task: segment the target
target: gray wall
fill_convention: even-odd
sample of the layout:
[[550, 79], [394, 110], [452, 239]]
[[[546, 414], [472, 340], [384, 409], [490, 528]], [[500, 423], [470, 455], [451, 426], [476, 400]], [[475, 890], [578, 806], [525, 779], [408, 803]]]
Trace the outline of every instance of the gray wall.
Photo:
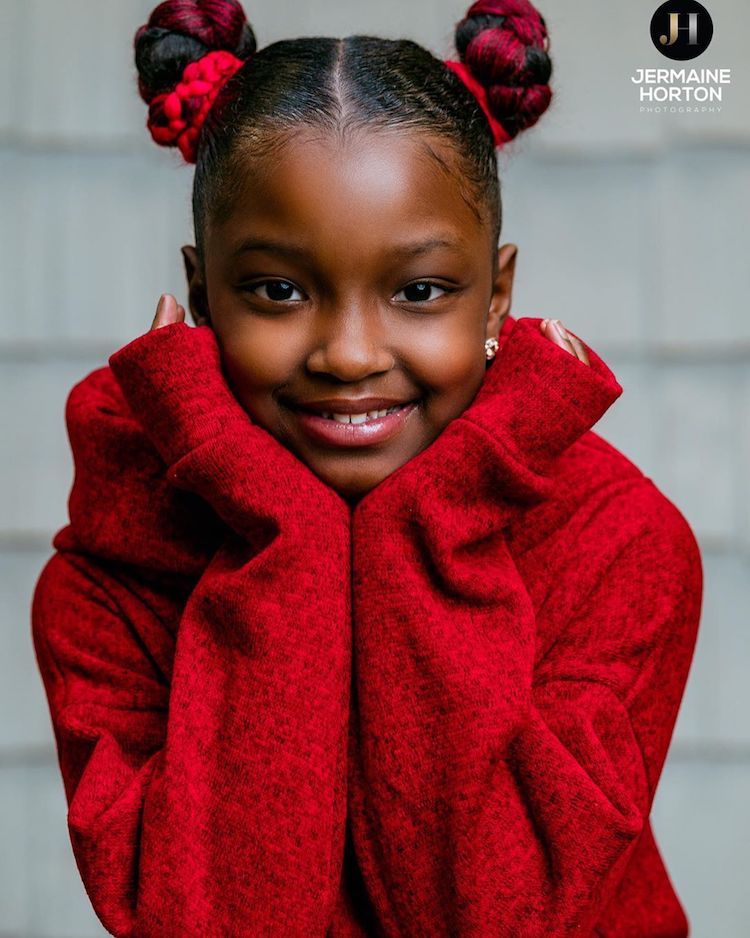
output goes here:
[[[653, 812], [655, 832], [696, 938], [736, 938], [747, 933], [750, 905], [745, 885], [750, 871], [750, 693], [747, 619], [750, 533], [750, 372], [748, 225], [750, 214], [750, 131], [747, 62], [748, 6], [745, 0], [713, 0], [714, 41], [695, 65], [734, 69], [721, 114], [641, 115], [630, 76], [636, 68], [670, 65], [651, 46], [647, 27], [657, 2], [604, 3], [599, 0], [539, 0], [551, 31], [557, 98], [539, 125], [501, 155], [505, 216], [502, 240], [519, 244], [513, 314], [559, 317], [605, 358], [625, 392], [596, 430], [637, 463], [683, 511], [699, 536], [706, 572], [704, 611], [694, 665]], [[62, 413], [70, 386], [150, 325], [159, 293], [170, 291], [185, 301], [179, 245], [192, 242], [189, 207], [191, 170], [150, 142], [131, 64], [131, 36], [153, 6], [141, 0], [0, 0], [0, 358], [2, 438], [10, 442], [0, 466], [0, 571], [3, 605], [0, 620], [0, 935], [84, 938], [103, 934], [80, 885], [67, 836], [64, 799], [46, 706], [30, 643], [29, 598], [55, 531], [64, 524], [72, 469]], [[445, 57], [451, 54], [452, 26], [468, 5], [446, 0], [356, 2], [277, 0], [247, 6], [261, 46], [292, 35], [364, 32], [414, 38]]]

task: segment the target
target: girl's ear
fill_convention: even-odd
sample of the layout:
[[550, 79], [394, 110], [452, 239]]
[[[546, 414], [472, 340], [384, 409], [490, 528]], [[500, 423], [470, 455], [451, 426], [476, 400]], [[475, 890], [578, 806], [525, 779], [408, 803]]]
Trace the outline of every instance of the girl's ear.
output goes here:
[[510, 313], [515, 264], [518, 249], [515, 244], [509, 243], [500, 247], [497, 252], [497, 258], [496, 271], [488, 316], [486, 338], [497, 338], [505, 318]]
[[188, 299], [191, 315], [196, 326], [207, 324], [211, 326], [210, 314], [207, 298], [207, 293], [196, 249], [192, 246], [186, 245], [181, 248], [184, 262], [188, 287]]

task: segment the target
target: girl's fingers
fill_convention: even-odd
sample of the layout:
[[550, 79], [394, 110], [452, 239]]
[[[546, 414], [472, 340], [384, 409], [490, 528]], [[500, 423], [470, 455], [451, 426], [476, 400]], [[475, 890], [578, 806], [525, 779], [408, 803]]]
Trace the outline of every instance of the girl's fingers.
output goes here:
[[563, 334], [558, 327], [558, 321], [550, 319], [546, 319], [541, 323], [546, 337], [571, 354], [576, 354], [566, 334]]
[[574, 335], [568, 331], [569, 339], [575, 350], [578, 358], [587, 365], [590, 365], [590, 360], [585, 347], [581, 341]]
[[562, 331], [557, 329], [558, 320], [544, 319], [540, 325], [541, 332], [549, 339], [585, 364], [590, 365], [589, 359], [583, 344], [560, 324]]
[[160, 299], [157, 308], [151, 327], [152, 330], [177, 322], [185, 321], [185, 310], [176, 300], [171, 294], [163, 294]]
[[151, 331], [166, 325], [170, 322], [169, 318], [172, 313], [172, 305], [173, 297], [168, 294], [162, 294], [157, 305], [156, 312], [151, 327]]

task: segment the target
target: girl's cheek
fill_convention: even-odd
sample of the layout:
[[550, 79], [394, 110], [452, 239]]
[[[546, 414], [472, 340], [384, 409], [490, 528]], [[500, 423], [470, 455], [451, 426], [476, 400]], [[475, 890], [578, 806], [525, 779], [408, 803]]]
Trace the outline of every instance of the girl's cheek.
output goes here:
[[485, 369], [484, 345], [477, 340], [476, 348], [465, 336], [450, 337], [446, 340], [425, 342], [412, 352], [413, 369], [419, 373], [424, 385], [431, 388], [438, 394], [460, 396], [467, 393], [481, 382]]
[[280, 330], [248, 323], [245, 327], [240, 326], [233, 328], [229, 334], [220, 338], [223, 362], [228, 373], [245, 388], [256, 390], [266, 389], [271, 390], [284, 384], [305, 361], [306, 353], [299, 334], [287, 334], [288, 330]]

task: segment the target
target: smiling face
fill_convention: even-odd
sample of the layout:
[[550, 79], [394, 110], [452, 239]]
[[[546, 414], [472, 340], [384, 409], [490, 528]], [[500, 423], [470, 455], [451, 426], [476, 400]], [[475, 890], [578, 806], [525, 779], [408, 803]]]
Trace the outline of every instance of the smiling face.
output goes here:
[[255, 423], [260, 424], [345, 498], [355, 501], [426, 447], [472, 402], [486, 372], [485, 339], [496, 336], [509, 307], [516, 248], [508, 244], [497, 253], [488, 220], [480, 219], [456, 182], [453, 154], [434, 137], [428, 140], [450, 171], [428, 154], [426, 135], [359, 134], [356, 145], [301, 134], [274, 156], [273, 164], [247, 160], [245, 176], [227, 217], [207, 225], [203, 274], [199, 270], [194, 249], [184, 248], [189, 283], [191, 312], [196, 323], [206, 319], [215, 332], [227, 377], [237, 398]]

